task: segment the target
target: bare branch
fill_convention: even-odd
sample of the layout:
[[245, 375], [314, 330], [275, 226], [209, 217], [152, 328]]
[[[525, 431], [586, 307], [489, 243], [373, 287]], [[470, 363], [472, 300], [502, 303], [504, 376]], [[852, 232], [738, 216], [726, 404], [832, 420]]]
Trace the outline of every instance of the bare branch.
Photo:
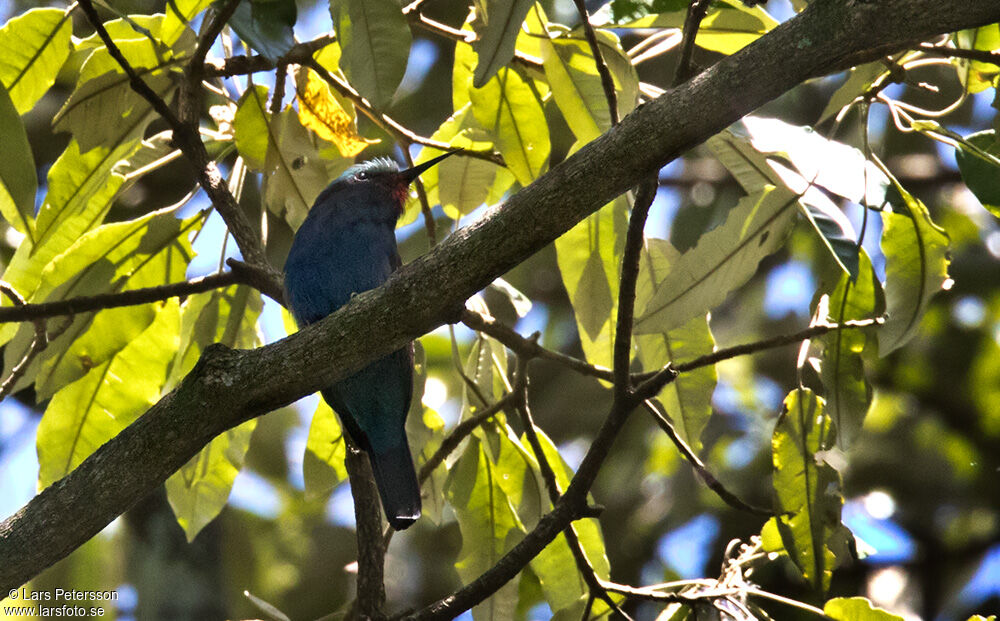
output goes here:
[[[19, 306], [0, 308], [0, 323], [6, 323], [32, 320], [97, 311], [106, 309], [145, 304], [204, 292], [237, 284], [243, 284], [256, 287], [259, 283], [253, 272], [245, 268], [198, 278], [188, 281], [111, 293], [33, 304], [23, 304]], [[275, 301], [282, 302], [280, 297]]]
[[358, 564], [357, 595], [349, 618], [378, 619], [383, 617], [382, 609], [385, 602], [384, 575], [384, 559], [385, 551], [381, 529], [380, 501], [367, 453], [349, 443], [345, 458], [345, 465], [348, 473], [354, 504], [357, 543], [358, 547]]
[[721, 498], [728, 505], [738, 510], [764, 516], [770, 516], [775, 515], [773, 511], [761, 508], [748, 504], [729, 491], [708, 471], [707, 467], [697, 455], [677, 433], [672, 423], [647, 398], [644, 402], [644, 407], [652, 416], [654, 420], [673, 442], [684, 457], [691, 465], [701, 480]]
[[615, 394], [616, 401], [621, 401], [631, 390], [630, 364], [631, 360], [631, 346], [636, 286], [639, 270], [639, 260], [644, 241], [644, 226], [657, 189], [655, 173], [645, 180], [639, 185], [629, 221], [622, 262], [613, 357]]
[[676, 70], [673, 85], [677, 86], [690, 78], [694, 72], [692, 64], [693, 52], [697, 35], [701, 22], [706, 15], [710, 4], [710, 0], [691, 0], [688, 9], [683, 29], [683, 38], [681, 44], [680, 58]]
[[[158, 486], [217, 435], [234, 426], [332, 384], [438, 326], [461, 316], [464, 301], [621, 193], [642, 181], [681, 153], [807, 79], [879, 58], [937, 34], [1000, 21], [1000, 5], [993, 0], [968, 0], [958, 4], [924, 0], [884, 0], [880, 2], [817, 2], [730, 57], [661, 97], [636, 109], [613, 129], [588, 144], [472, 224], [451, 234], [426, 255], [401, 268], [382, 287], [356, 296], [334, 314], [278, 342], [252, 350], [234, 351], [218, 345], [207, 348], [193, 371], [176, 388], [77, 467], [0, 524], [0, 592], [13, 589], [88, 540], [150, 490]], [[586, 494], [628, 414], [617, 407], [609, 414], [567, 490], [550, 513], [494, 567], [466, 587], [413, 614], [419, 619], [451, 618], [483, 600], [514, 576], [575, 518], [587, 512]]]

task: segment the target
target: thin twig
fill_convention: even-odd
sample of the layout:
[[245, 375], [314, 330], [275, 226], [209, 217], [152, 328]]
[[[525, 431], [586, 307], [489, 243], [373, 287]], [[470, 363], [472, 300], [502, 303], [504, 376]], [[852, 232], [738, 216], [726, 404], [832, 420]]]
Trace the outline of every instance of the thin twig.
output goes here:
[[613, 357], [614, 384], [616, 401], [622, 401], [632, 388], [630, 372], [631, 354], [631, 346], [636, 288], [639, 270], [639, 261], [644, 239], [644, 226], [657, 189], [656, 175], [653, 175], [638, 186], [626, 236], [622, 262]]
[[444, 462], [447, 458], [461, 443], [467, 437], [477, 428], [510, 404], [513, 398], [513, 394], [509, 393], [502, 398], [479, 413], [461, 422], [445, 437], [440, 446], [430, 458], [421, 466], [418, 476], [418, 480], [422, 484], [430, 477], [434, 470]]
[[472, 310], [464, 309], [461, 319], [463, 323], [471, 329], [489, 335], [506, 346], [519, 355], [534, 358], [540, 358], [556, 362], [586, 376], [594, 377], [608, 381], [613, 381], [613, 372], [609, 369], [593, 365], [574, 357], [542, 347], [538, 342], [524, 337], [509, 327], [493, 318], [488, 318]]
[[279, 63], [275, 71], [275, 82], [270, 105], [270, 111], [273, 116], [281, 112], [282, 107], [282, 103], [288, 71], [288, 65], [284, 63]]
[[[31, 362], [40, 352], [46, 348], [49, 342], [46, 330], [46, 323], [44, 319], [34, 319], [35, 334], [28, 350], [22, 358], [12, 369], [9, 376], [0, 385], [0, 401], [6, 398], [14, 388], [17, 383], [27, 370]], [[15, 307], [23, 307], [26, 302], [13, 286], [4, 281], [0, 281], [0, 291], [9, 298]]]
[[772, 516], [775, 512], [757, 507], [743, 501], [734, 494], [726, 489], [708, 470], [706, 465], [678, 434], [672, 423], [647, 399], [644, 403], [645, 409], [651, 414], [655, 421], [674, 443], [677, 448], [694, 469], [700, 479], [728, 505], [738, 510], [765, 516]]
[[598, 73], [600, 77], [609, 109], [610, 118], [612, 126], [617, 125], [619, 121], [618, 102], [613, 77], [603, 57], [595, 31], [590, 21], [590, 17], [585, 4], [584, 0], [573, 0], [580, 17], [587, 41], [590, 47]]
[[680, 56], [676, 70], [673, 85], [676, 86], [688, 80], [693, 74], [692, 57], [698, 30], [702, 21], [707, 13], [711, 0], [692, 0], [689, 5], [683, 29], [683, 37], [681, 45]]
[[920, 51], [934, 56], [959, 58], [992, 64], [1000, 67], [1000, 53], [986, 50], [979, 50], [959, 48], [924, 43], [919, 47]]
[[315, 52], [335, 41], [335, 37], [331, 35], [323, 35], [313, 40], [297, 44], [293, 47], [275, 63], [261, 55], [254, 55], [248, 56], [242, 55], [232, 56], [219, 60], [207, 60], [204, 66], [203, 73], [205, 78], [220, 77], [229, 77], [273, 70], [279, 65], [305, 65]]
[[885, 320], [882, 316], [867, 319], [847, 321], [840, 324], [820, 324], [809, 327], [792, 334], [782, 335], [763, 340], [721, 349], [710, 354], [704, 355], [687, 362], [678, 364], [673, 367], [677, 373], [685, 373], [700, 368], [713, 365], [720, 361], [792, 344], [837, 330], [852, 328], [865, 328], [883, 324]]
[[[162, 301], [170, 298], [187, 296], [237, 284], [243, 284], [257, 288], [262, 284], [260, 273], [249, 266], [230, 259], [229, 264], [233, 271], [197, 278], [187, 281], [131, 290], [120, 292], [78, 297], [55, 301], [0, 308], [0, 323], [8, 323], [62, 316]], [[261, 290], [278, 301], [283, 304], [280, 292]]]

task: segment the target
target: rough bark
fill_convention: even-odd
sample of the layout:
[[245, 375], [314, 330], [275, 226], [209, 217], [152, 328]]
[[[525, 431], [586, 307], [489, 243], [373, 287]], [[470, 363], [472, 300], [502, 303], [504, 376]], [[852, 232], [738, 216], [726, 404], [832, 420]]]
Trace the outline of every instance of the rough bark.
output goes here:
[[50, 486], [0, 526], [0, 593], [16, 587], [77, 548], [177, 470], [215, 436], [243, 422], [309, 394], [444, 323], [458, 320], [465, 299], [552, 241], [589, 214], [693, 146], [805, 80], [879, 58], [937, 34], [1000, 21], [1000, 1], [941, 2], [937, 0], [815, 0], [808, 9], [747, 48], [629, 115], [618, 125], [478, 221], [446, 238], [435, 250], [401, 269], [385, 286], [358, 296], [330, 317], [279, 342], [251, 351], [233, 351], [218, 345], [206, 349], [200, 362], [178, 387], [66, 477]]

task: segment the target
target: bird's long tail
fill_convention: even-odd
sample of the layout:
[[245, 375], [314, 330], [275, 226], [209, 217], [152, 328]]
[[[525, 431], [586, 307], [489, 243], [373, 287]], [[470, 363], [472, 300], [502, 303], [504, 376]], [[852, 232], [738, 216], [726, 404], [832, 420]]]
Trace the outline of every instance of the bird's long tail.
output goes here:
[[396, 530], [404, 530], [413, 524], [421, 516], [421, 506], [420, 487], [407, 443], [405, 442], [383, 452], [370, 451], [369, 456], [378, 490], [388, 523]]

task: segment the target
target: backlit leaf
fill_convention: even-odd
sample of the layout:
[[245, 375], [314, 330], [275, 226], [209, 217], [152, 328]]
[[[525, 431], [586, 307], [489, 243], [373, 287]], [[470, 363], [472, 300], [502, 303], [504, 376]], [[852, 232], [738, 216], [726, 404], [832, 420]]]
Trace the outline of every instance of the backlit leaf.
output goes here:
[[[695, 42], [699, 47], [723, 54], [732, 54], [753, 42], [778, 25], [778, 22], [759, 6], [751, 8], [745, 6], [738, 0], [725, 0], [713, 4], [700, 25]], [[653, 14], [620, 24], [607, 24], [612, 28], [682, 28], [686, 15], [685, 5], [674, 10], [675, 4], [668, 4], [665, 8], [668, 12]], [[600, 22], [600, 16], [595, 16], [594, 22]]]
[[777, 511], [783, 513], [777, 517], [777, 525], [784, 548], [803, 575], [817, 590], [825, 591], [829, 586], [835, 558], [828, 542], [839, 529], [842, 502], [839, 477], [833, 468], [817, 459], [816, 454], [831, 447], [825, 443], [831, 438], [830, 419], [825, 412], [823, 400], [807, 389], [796, 389], [787, 396], [772, 438], [773, 480]]
[[[43, 271], [39, 287], [31, 301], [48, 302], [86, 295], [117, 292], [183, 280], [187, 265], [193, 255], [188, 238], [202, 225], [203, 216], [199, 214], [180, 221], [170, 209], [152, 213], [136, 220], [103, 225], [85, 235], [66, 251], [55, 258]], [[24, 386], [34, 379], [38, 398], [42, 400], [112, 357], [145, 329], [155, 317], [157, 304], [146, 304], [77, 314], [59, 320], [49, 330], [61, 332], [35, 360], [21, 381]], [[32, 329], [31, 325], [22, 325], [20, 337], [10, 344], [4, 356], [9, 369], [22, 356]]]
[[920, 321], [932, 298], [938, 291], [950, 288], [952, 282], [948, 275], [948, 266], [950, 262], [949, 236], [933, 222], [924, 204], [894, 182], [895, 193], [889, 192], [893, 210], [882, 210], [883, 231], [881, 247], [886, 258], [886, 280], [885, 287], [887, 320], [878, 332], [880, 356], [884, 356], [903, 345], [916, 334]]
[[996, 131], [991, 129], [976, 133], [965, 137], [965, 142], [959, 142], [955, 152], [956, 161], [964, 182], [984, 207], [995, 216], [1000, 217], [1000, 156], [1000, 142], [997, 138]]
[[[717, 380], [716, 368], [710, 365], [679, 376], [661, 390], [658, 398], [667, 414], [674, 422], [678, 434], [696, 453], [701, 447], [701, 435], [712, 412], [711, 399]], [[637, 354], [645, 371], [657, 371], [670, 362], [677, 363], [690, 360], [713, 352], [715, 344], [706, 315], [693, 317], [681, 326], [658, 333], [643, 334], [636, 337]], [[647, 239], [645, 249], [640, 259], [640, 270], [636, 294], [636, 304], [643, 307], [657, 284], [665, 278], [679, 254], [666, 240]]]
[[[835, 426], [838, 446], [846, 451], [860, 433], [863, 420], [872, 402], [872, 388], [864, 373], [863, 357], [877, 350], [877, 343], [872, 330], [849, 329], [830, 332], [820, 339], [824, 346], [821, 379], [826, 389], [827, 411]], [[860, 254], [861, 262], [858, 278], [852, 281], [847, 274], [842, 274], [839, 282], [829, 297], [830, 308], [827, 320], [833, 323], [876, 317], [884, 311], [884, 299], [881, 285], [874, 272], [866, 253], [862, 250]]]
[[35, 8], [8, 21], [0, 31], [0, 80], [6, 88], [19, 114], [23, 114], [32, 108], [36, 103], [54, 83], [58, 73], [71, 52], [71, 22], [68, 11], [54, 8]]
[[412, 35], [399, 4], [393, 0], [334, 0], [330, 6], [332, 19], [342, 48], [341, 67], [350, 82], [361, 95], [380, 108], [389, 103], [405, 73]]
[[[100, 224], [103, 220], [124, 179], [111, 171], [117, 162], [129, 156], [138, 145], [138, 141], [123, 144], [112, 150], [101, 146], [81, 155], [76, 141], [71, 141], [64, 152], [50, 169], [48, 175], [48, 191], [44, 199], [36, 221], [35, 245], [20, 244], [7, 267], [2, 278], [23, 296], [29, 299], [38, 286], [42, 272], [56, 256], [67, 249], [85, 233]], [[14, 334], [17, 324], [5, 324], [0, 330], [0, 342], [7, 342]], [[0, 304], [10, 305], [5, 296], [0, 299]]]
[[233, 123], [234, 138], [238, 150], [240, 154], [251, 168], [260, 171], [264, 170], [269, 144], [271, 140], [269, 127], [270, 121], [270, 114], [267, 107], [268, 97], [268, 90], [266, 86], [260, 85], [255, 85], [246, 90], [239, 100]]
[[[450, 470], [445, 491], [449, 503], [454, 509], [462, 535], [462, 549], [455, 567], [463, 581], [468, 583], [492, 566], [524, 536], [513, 508], [499, 483], [495, 465], [487, 456], [481, 440], [473, 435], [468, 441], [462, 455]], [[472, 609], [474, 619], [500, 620], [513, 618], [518, 592], [516, 581], [510, 581], [485, 601]]]
[[348, 477], [344, 463], [346, 455], [346, 444], [340, 423], [333, 411], [321, 398], [310, 425], [303, 461], [303, 470], [306, 494], [310, 498], [322, 497]]
[[[143, 129], [157, 116], [148, 102], [131, 89], [127, 76], [114, 72], [108, 72], [86, 82], [73, 93], [53, 119], [53, 128], [57, 131], [71, 132], [84, 153], [100, 145], [115, 145], [142, 137]], [[167, 98], [177, 85], [165, 74], [154, 74], [143, 77], [150, 88], [162, 98]]]
[[547, 169], [550, 149], [548, 126], [540, 103], [529, 85], [515, 70], [504, 68], [482, 88], [473, 88], [469, 93], [472, 103], [472, 112], [479, 123], [494, 140], [508, 167], [521, 185], [526, 186]]
[[39, 464], [39, 485], [44, 488], [67, 474], [98, 448], [117, 434], [159, 399], [169, 364], [173, 358], [179, 339], [179, 314], [176, 299], [161, 304], [152, 323], [113, 357], [94, 367], [84, 376], [60, 390], [51, 400], [39, 426], [37, 437]]
[[166, 2], [165, 11], [166, 15], [160, 30], [160, 39], [165, 45], [172, 46], [186, 31], [194, 34], [190, 21], [211, 5], [213, 0], [170, 0]]
[[[166, 485], [168, 500], [189, 541], [222, 510], [226, 503], [236, 476], [241, 468], [257, 420], [253, 419], [216, 437], [184, 466], [167, 480]], [[194, 365], [206, 346], [217, 342], [231, 348], [250, 349], [261, 344], [255, 327], [263, 305], [259, 292], [245, 286], [232, 286], [226, 288], [195, 295], [187, 300], [183, 309], [182, 324], [184, 332], [177, 354], [174, 378], [179, 381]]]
[[724, 223], [703, 235], [696, 246], [681, 255], [674, 263], [669, 273], [657, 286], [644, 308], [637, 307], [636, 334], [654, 334], [680, 327], [693, 317], [703, 314], [724, 301], [728, 294], [746, 282], [754, 273], [760, 260], [776, 251], [782, 246], [794, 220], [796, 195], [785, 189], [770, 187], [758, 193], [745, 197], [731, 210]]
[[[531, 568], [539, 579], [546, 600], [553, 612], [576, 607], [589, 591], [576, 566], [574, 558], [564, 534], [561, 534], [531, 561]], [[584, 553], [598, 577], [608, 580], [610, 569], [599, 521], [592, 518], [573, 521], [573, 527]], [[568, 488], [573, 472], [566, 463], [549, 437], [540, 429], [536, 429], [543, 452], [554, 472], [557, 483], [563, 492]], [[522, 442], [529, 447], [526, 437]]]
[[824, 606], [823, 612], [828, 617], [837, 621], [905, 621], [902, 617], [875, 606], [866, 598], [862, 597], [840, 598], [829, 599]]
[[0, 160], [0, 213], [9, 225], [27, 236], [25, 244], [32, 245], [34, 236], [34, 211], [37, 182], [34, 159], [24, 126], [5, 88], [0, 83], [0, 134], [3, 138], [4, 155]]
[[479, 11], [473, 25], [476, 26], [477, 38], [473, 45], [478, 57], [478, 63], [475, 70], [473, 83], [476, 88], [481, 87], [512, 59], [517, 38], [524, 20], [534, 1], [530, 0], [495, 0], [478, 4]]
[[559, 269], [573, 308], [582, 346], [587, 360], [593, 364], [611, 368], [613, 358], [613, 345], [618, 295], [619, 272], [627, 228], [628, 198], [622, 195], [575, 226], [555, 242]]

